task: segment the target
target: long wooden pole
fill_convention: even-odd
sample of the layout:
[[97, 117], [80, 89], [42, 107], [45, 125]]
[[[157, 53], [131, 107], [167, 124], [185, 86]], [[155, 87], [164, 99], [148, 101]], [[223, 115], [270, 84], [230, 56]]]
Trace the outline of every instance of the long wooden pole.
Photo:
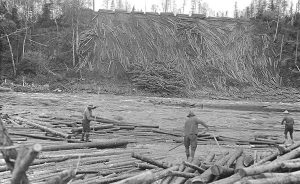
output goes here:
[[29, 121], [19, 117], [16, 117], [14, 118], [26, 124], [37, 128], [50, 133], [56, 135], [57, 135], [64, 138], [71, 138], [71, 135], [61, 132], [58, 131], [47, 127], [33, 122], [29, 122]]
[[14, 169], [12, 173], [12, 178], [11, 183], [14, 184], [22, 184], [23, 182], [22, 180], [24, 176], [30, 165], [36, 157], [41, 150], [42, 150], [42, 146], [39, 144], [35, 144], [32, 148], [28, 149], [29, 148], [24, 148], [18, 152], [18, 156], [16, 160]]

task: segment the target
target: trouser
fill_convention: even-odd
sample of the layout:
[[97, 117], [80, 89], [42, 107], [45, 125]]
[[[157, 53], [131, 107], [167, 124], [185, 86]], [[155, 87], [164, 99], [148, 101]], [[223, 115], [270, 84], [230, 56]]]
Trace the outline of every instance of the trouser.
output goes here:
[[[195, 134], [191, 134], [189, 135], [185, 135], [184, 138], [184, 142], [185, 150], [187, 158], [189, 158], [191, 156], [193, 159], [194, 157], [197, 146], [197, 135]], [[191, 155], [189, 149], [189, 148], [191, 145]]]
[[285, 126], [285, 132], [284, 130], [285, 139], [287, 139], [287, 134], [289, 131], [290, 137], [293, 141], [293, 127], [291, 126]]
[[86, 140], [85, 141], [88, 142], [89, 140], [89, 132], [83, 132], [82, 135], [81, 141], [84, 141], [84, 136], [85, 138], [86, 136]]

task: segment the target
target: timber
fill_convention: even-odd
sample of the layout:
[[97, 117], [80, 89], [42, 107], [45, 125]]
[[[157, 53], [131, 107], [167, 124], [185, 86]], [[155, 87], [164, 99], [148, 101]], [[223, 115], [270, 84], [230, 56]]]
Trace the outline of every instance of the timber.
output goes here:
[[134, 153], [132, 153], [132, 157], [143, 161], [156, 166], [162, 168], [164, 168], [165, 169], [170, 167], [170, 164], [166, 163], [163, 163], [159, 162], [147, 157]]
[[186, 166], [191, 167], [191, 168], [196, 170], [200, 173], [202, 173], [206, 170], [202, 168], [188, 162], [184, 161], [183, 160], [183, 164]]
[[198, 174], [185, 172], [173, 171], [169, 171], [169, 175], [180, 177], [187, 178], [192, 178], [198, 176]]
[[35, 144], [32, 148], [28, 149], [29, 148], [24, 148], [18, 152], [18, 156], [16, 160], [14, 169], [12, 173], [12, 178], [11, 183], [16, 184], [22, 184], [23, 182], [22, 180], [24, 176], [30, 165], [36, 157], [41, 150], [42, 150], [42, 146], [39, 144]]
[[252, 180], [252, 179], [247, 180], [246, 183], [249, 184], [295, 184], [300, 183], [300, 171], [296, 171], [296, 172], [289, 173], [285, 173], [285, 176], [275, 177], [265, 178]]
[[55, 145], [47, 146], [43, 147], [43, 151], [50, 151], [67, 150], [75, 149], [92, 148], [96, 148], [100, 149], [109, 148], [123, 147], [127, 145], [128, 143], [128, 141], [124, 140], [107, 140], [105, 141], [100, 141], [81, 143], [71, 143], [67, 144]]
[[211, 171], [213, 175], [218, 176], [227, 177], [233, 174], [234, 173], [234, 169], [232, 168], [227, 167], [223, 166], [215, 165], [211, 167]]
[[52, 134], [55, 135], [65, 138], [69, 138], [67, 139], [71, 138], [71, 135], [65, 134], [67, 133], [60, 132], [51, 128], [49, 128], [45, 126], [32, 122], [29, 122], [29, 121], [19, 117], [16, 117], [14, 118], [26, 124], [40, 129], [47, 132]]
[[235, 183], [235, 182], [240, 180], [242, 178], [239, 173], [235, 173], [237, 174], [234, 174], [229, 177], [218, 180], [211, 183], [212, 184], [231, 184]]
[[[107, 129], [112, 128], [115, 126], [112, 124], [107, 124], [103, 125], [91, 126], [91, 130], [97, 131], [98, 130]], [[72, 133], [79, 132], [79, 133], [82, 132], [83, 128], [81, 127], [77, 128], [73, 128], [71, 131]]]
[[[180, 178], [176, 178], [173, 183], [185, 183], [187, 180], [187, 178], [179, 177]], [[192, 164], [197, 166], [200, 165], [201, 161], [200, 158], [194, 158], [192, 162]], [[188, 167], [187, 166], [183, 172], [190, 173], [194, 173], [195, 171], [195, 169]]]
[[75, 170], [73, 169], [69, 169], [71, 170], [65, 170], [58, 175], [54, 177], [53, 177], [46, 181], [46, 184], [68, 184], [70, 180], [76, 176]]
[[245, 167], [244, 162], [245, 154], [243, 154], [238, 158], [237, 158], [235, 166], [235, 172], [238, 172], [238, 170]]

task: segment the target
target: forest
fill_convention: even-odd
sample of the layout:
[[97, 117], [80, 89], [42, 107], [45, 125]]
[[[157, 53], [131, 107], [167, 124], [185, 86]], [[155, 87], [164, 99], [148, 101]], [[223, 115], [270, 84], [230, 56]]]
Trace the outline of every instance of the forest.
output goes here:
[[259, 89], [296, 88], [300, 87], [300, 79], [299, 58], [300, 2], [295, 4], [282, 0], [254, 0], [245, 10], [239, 10], [236, 1], [233, 14], [234, 18], [227, 17], [228, 12], [212, 12], [201, 0], [191, 0], [191, 15], [183, 14], [186, 5], [175, 4], [169, 0], [163, 0], [161, 5], [151, 5], [151, 12], [144, 12], [137, 10], [127, 1], [122, 0], [102, 1], [105, 9], [95, 10], [94, 2], [90, 0], [54, 0], [44, 1], [32, 0], [28, 1], [22, 0], [7, 1], [1, 0], [0, 13], [0, 71], [1, 83], [22, 91], [31, 91], [34, 85], [34, 91], [46, 91], [59, 89], [65, 91], [93, 88], [94, 92], [103, 84], [119, 84], [147, 92], [168, 95], [175, 95], [192, 96], [196, 90], [211, 90], [233, 94], [242, 92], [246, 89]]

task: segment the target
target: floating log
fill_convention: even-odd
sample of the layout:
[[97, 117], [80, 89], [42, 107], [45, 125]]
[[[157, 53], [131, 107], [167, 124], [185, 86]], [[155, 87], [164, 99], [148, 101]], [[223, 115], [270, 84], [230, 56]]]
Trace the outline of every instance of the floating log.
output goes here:
[[218, 176], [226, 177], [232, 175], [234, 173], [234, 169], [230, 168], [226, 166], [223, 166], [215, 165], [211, 167], [211, 171], [213, 175]]
[[[237, 173], [235, 174], [234, 174], [229, 177], [215, 181], [209, 184], [231, 184], [235, 183], [235, 182], [240, 180], [242, 177]], [[194, 183], [197, 184], [199, 183]]]
[[300, 147], [297, 148], [283, 155], [278, 157], [276, 160], [276, 161], [280, 161], [287, 160], [299, 157], [300, 155]]
[[[180, 178], [176, 178], [173, 183], [183, 183], [187, 181], [187, 178], [178, 177]], [[197, 166], [200, 165], [201, 161], [199, 158], [194, 158], [192, 162], [192, 164]], [[187, 173], [191, 173], [195, 172], [195, 169], [188, 167], [187, 166], [183, 172]]]
[[[12, 176], [11, 183], [15, 184], [19, 184], [23, 183], [24, 176], [26, 176], [26, 172], [31, 164], [38, 154], [42, 149], [42, 146], [39, 144], [35, 144], [32, 148], [28, 149], [29, 148], [24, 148], [19, 151], [18, 154], [12, 174]], [[28, 182], [27, 180], [26, 182]]]
[[182, 135], [180, 134], [176, 134], [176, 133], [165, 130], [159, 129], [153, 129], [152, 132], [157, 133], [170, 135], [178, 137], [182, 137]]
[[235, 168], [235, 172], [238, 172], [238, 170], [245, 167], [244, 162], [245, 154], [242, 154], [236, 161]]
[[295, 163], [289, 162], [284, 162], [286, 163], [282, 163], [281, 168], [294, 169], [299, 169], [300, 167], [300, 162], [293, 162]]
[[245, 182], [248, 184], [290, 184], [294, 183], [295, 184], [300, 183], [300, 171], [295, 171], [297, 172], [287, 173], [286, 172], [285, 176], [275, 177], [268, 178], [256, 179], [250, 179]]
[[35, 127], [47, 132], [52, 134], [55, 135], [65, 138], [71, 138], [71, 135], [65, 134], [67, 133], [60, 132], [55, 130], [39, 124], [33, 122], [29, 122], [29, 121], [19, 117], [13, 117], [16, 119], [23, 122], [28, 125]]
[[134, 153], [132, 153], [132, 157], [143, 161], [156, 166], [162, 168], [164, 168], [165, 169], [170, 167], [171, 165], [167, 163], [163, 163], [159, 162], [147, 157]]
[[236, 149], [235, 151], [231, 156], [227, 162], [226, 165], [229, 167], [235, 162], [237, 158], [241, 156], [243, 153], [243, 149]]
[[[91, 126], [91, 130], [95, 130], [94, 131], [105, 129], [112, 128], [115, 126], [112, 124], [107, 124], [103, 125]], [[77, 128], [74, 128], [70, 131], [73, 133], [78, 132], [82, 132], [83, 128], [81, 127]]]
[[15, 133], [14, 134], [13, 132], [9, 134], [14, 135], [15, 135], [27, 137], [38, 139], [46, 140], [59, 141], [63, 141], [66, 139], [53, 137], [48, 136], [36, 135], [31, 134]]
[[288, 147], [287, 148], [280, 146], [277, 147], [280, 153], [280, 155], [284, 154], [293, 150], [299, 147], [300, 147], [300, 142], [296, 142], [298, 143], [295, 143]]
[[144, 170], [149, 169], [153, 169], [158, 167], [149, 164], [139, 163], [135, 163], [135, 166], [140, 169]]
[[247, 155], [244, 157], [243, 164], [245, 167], [248, 167], [254, 163], [254, 159], [252, 155]]
[[127, 173], [125, 174], [119, 175], [115, 177], [107, 178], [101, 178], [93, 180], [89, 182], [85, 182], [84, 184], [96, 184], [94, 183], [101, 184], [106, 184], [115, 182], [126, 179], [127, 178], [128, 178], [136, 176], [136, 173]]
[[169, 171], [169, 175], [176, 176], [176, 177], [191, 178], [198, 176], [198, 174], [185, 172], [175, 171]]
[[202, 168], [188, 162], [184, 161], [183, 162], [184, 165], [189, 167], [199, 172], [200, 174], [204, 172], [206, 170]]
[[43, 147], [43, 151], [50, 151], [67, 150], [75, 149], [92, 148], [96, 148], [101, 149], [110, 148], [123, 147], [127, 145], [128, 143], [128, 141], [124, 140], [108, 140], [104, 141], [91, 142], [81, 143], [73, 143], [57, 145], [52, 145]]
[[70, 169], [72, 170], [66, 170], [62, 172], [58, 175], [46, 181], [46, 184], [65, 184], [69, 183], [70, 180], [76, 176], [76, 173], [74, 169]]
[[283, 141], [273, 140], [262, 138], [260, 138], [256, 137], [255, 140], [258, 141], [269, 143], [274, 144], [282, 144], [285, 142]]
[[[194, 184], [202, 183], [206, 183], [210, 182], [213, 178], [213, 173], [212, 175], [211, 167], [209, 168], [199, 176], [192, 178], [191, 182]], [[230, 159], [231, 155], [232, 154], [229, 154], [219, 160], [215, 162], [215, 165], [219, 165], [221, 166], [225, 165], [228, 160]]]
[[275, 159], [276, 159], [279, 154], [279, 151], [277, 151], [275, 152], [270, 155], [266, 157], [254, 164], [254, 166], [261, 165], [269, 161], [271, 161]]

